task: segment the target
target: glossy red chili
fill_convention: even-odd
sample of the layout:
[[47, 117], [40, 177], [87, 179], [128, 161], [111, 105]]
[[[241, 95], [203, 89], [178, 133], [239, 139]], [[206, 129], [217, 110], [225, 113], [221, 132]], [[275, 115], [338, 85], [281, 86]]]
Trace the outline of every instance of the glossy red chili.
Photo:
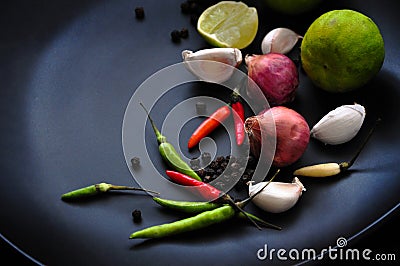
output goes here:
[[200, 141], [202, 139], [207, 136], [225, 120], [229, 117], [231, 111], [229, 106], [223, 106], [219, 108], [204, 121], [199, 125], [199, 126], [194, 132], [188, 142], [188, 148], [190, 149], [197, 145]]
[[237, 145], [242, 145], [244, 141], [245, 137], [244, 120], [245, 120], [244, 113], [244, 108], [241, 102], [237, 100], [237, 102], [232, 103], [233, 116], [236, 140]]
[[219, 190], [211, 185], [194, 179], [189, 176], [186, 175], [175, 171], [167, 170], [166, 169], [166, 173], [169, 178], [174, 182], [181, 185], [188, 186], [192, 187], [195, 192], [201, 196], [206, 200], [211, 201], [213, 201], [219, 198], [225, 194]]

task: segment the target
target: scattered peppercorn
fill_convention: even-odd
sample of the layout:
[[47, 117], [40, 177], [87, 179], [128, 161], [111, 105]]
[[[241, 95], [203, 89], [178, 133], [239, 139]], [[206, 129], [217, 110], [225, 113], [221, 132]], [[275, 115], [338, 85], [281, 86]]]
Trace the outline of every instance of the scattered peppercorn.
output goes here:
[[137, 209], [135, 209], [132, 213], [133, 221], [136, 223], [140, 222], [142, 219], [141, 215], [141, 211]]
[[206, 176], [206, 171], [203, 169], [199, 169], [197, 172], [200, 177], [203, 178]]
[[185, 39], [188, 38], [189, 34], [189, 32], [187, 28], [182, 28], [180, 32], [180, 37]]
[[174, 43], [176, 43], [180, 42], [181, 37], [180, 35], [180, 31], [176, 30], [173, 30], [170, 35], [171, 35], [171, 38]]
[[140, 19], [144, 19], [145, 14], [144, 12], [144, 8], [142, 7], [136, 7], [135, 10], [135, 14], [136, 18], [142, 20]]
[[135, 167], [139, 167], [140, 163], [140, 158], [138, 157], [133, 157], [131, 160], [132, 167], [137, 168]]
[[203, 102], [197, 102], [196, 105], [196, 113], [200, 115], [205, 115], [206, 111], [206, 104]]

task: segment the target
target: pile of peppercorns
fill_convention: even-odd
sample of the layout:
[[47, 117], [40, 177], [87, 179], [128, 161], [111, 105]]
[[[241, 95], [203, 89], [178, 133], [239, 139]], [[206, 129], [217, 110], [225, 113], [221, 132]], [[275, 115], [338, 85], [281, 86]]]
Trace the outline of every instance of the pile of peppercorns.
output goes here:
[[[190, 165], [202, 179], [206, 183], [210, 182], [218, 178], [218, 181], [214, 184], [217, 188], [221, 190], [225, 189], [227, 184], [232, 182], [232, 180], [239, 180], [235, 185], [235, 189], [242, 190], [247, 187], [246, 183], [251, 180], [257, 164], [256, 159], [251, 155], [245, 158], [236, 157], [228, 155], [229, 156], [219, 156], [215, 158], [215, 160], [211, 161], [211, 154], [207, 152], [203, 152], [199, 158], [194, 158], [190, 161]], [[206, 165], [206, 167], [201, 168], [201, 165]]]

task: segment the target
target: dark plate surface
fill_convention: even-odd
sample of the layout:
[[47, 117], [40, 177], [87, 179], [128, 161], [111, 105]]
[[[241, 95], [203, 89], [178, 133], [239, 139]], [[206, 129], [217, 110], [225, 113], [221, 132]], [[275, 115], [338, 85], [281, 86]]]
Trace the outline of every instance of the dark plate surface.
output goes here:
[[[281, 180], [290, 180], [289, 171], [301, 165], [330, 161], [344, 161], [349, 159], [363, 140], [376, 118], [381, 117], [382, 121], [352, 170], [345, 176], [323, 180], [301, 179], [307, 189], [298, 204], [288, 212], [274, 215], [263, 213], [253, 206], [247, 208], [268, 220], [283, 227], [282, 231], [267, 230], [259, 231], [248, 224], [235, 221], [179, 236], [157, 241], [128, 240], [129, 234], [137, 229], [178, 219], [185, 216], [159, 208], [147, 197], [139, 193], [121, 193], [77, 203], [66, 203], [60, 200], [60, 195], [72, 189], [103, 181], [121, 184], [134, 184], [125, 160], [121, 142], [123, 116], [127, 105], [135, 89], [149, 76], [162, 68], [181, 61], [180, 53], [184, 49], [197, 50], [208, 46], [191, 25], [189, 17], [180, 12], [180, 1], [86, 1], [7, 1], [2, 3], [0, 22], [0, 67], [1, 83], [0, 96], [1, 124], [0, 201], [2, 205], [0, 224], [1, 235], [40, 263], [51, 265], [79, 265], [186, 264], [264, 264], [268, 262], [257, 260], [257, 251], [266, 245], [270, 248], [299, 249], [312, 248], [319, 252], [324, 248], [335, 245], [338, 238], [343, 237], [350, 241], [369, 226], [396, 209], [399, 203], [400, 186], [399, 139], [400, 120], [398, 115], [400, 63], [398, 45], [400, 41], [398, 9], [400, 5], [397, 1], [327, 1], [317, 9], [303, 16], [284, 16], [269, 10], [261, 1], [248, 3], [259, 10], [260, 26], [256, 41], [242, 53], [260, 53], [259, 45], [266, 32], [277, 27], [288, 27], [303, 35], [309, 24], [323, 12], [334, 9], [348, 8], [360, 11], [371, 17], [380, 28], [386, 47], [386, 57], [382, 70], [368, 85], [356, 92], [344, 95], [331, 95], [313, 87], [304, 73], [300, 73], [300, 85], [295, 101], [288, 106], [302, 113], [311, 127], [323, 115], [337, 106], [354, 102], [362, 103], [367, 109], [366, 121], [356, 138], [347, 144], [331, 147], [312, 140], [304, 156], [282, 176]], [[155, 120], [161, 122], [175, 103], [197, 94], [189, 89], [183, 93], [165, 95], [162, 106], [156, 106]], [[178, 44], [171, 43], [170, 34], [171, 30], [188, 27], [190, 36]], [[143, 211], [143, 221], [139, 224], [132, 223], [131, 212], [137, 208]], [[144, 6], [146, 14], [144, 21], [136, 20], [133, 11], [136, 6]], [[222, 154], [226, 141], [223, 134], [215, 134], [214, 138]], [[274, 263], [292, 264], [299, 261], [279, 261], [275, 256]], [[193, 129], [188, 126], [180, 141], [185, 142], [184, 136]], [[156, 154], [156, 147], [149, 144], [150, 152]], [[216, 95], [205, 88], [204, 95]]]

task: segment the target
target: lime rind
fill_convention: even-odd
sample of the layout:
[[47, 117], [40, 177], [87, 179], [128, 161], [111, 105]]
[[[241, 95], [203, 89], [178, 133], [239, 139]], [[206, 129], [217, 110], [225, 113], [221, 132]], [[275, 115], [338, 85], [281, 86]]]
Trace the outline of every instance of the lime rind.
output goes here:
[[350, 10], [334, 10], [324, 14], [311, 24], [303, 39], [301, 47], [301, 57], [303, 68], [309, 77], [316, 86], [331, 92], [348, 92], [359, 88], [365, 85], [378, 73], [382, 66], [385, 54], [384, 43], [383, 39], [377, 26], [370, 18], [358, 12]]

